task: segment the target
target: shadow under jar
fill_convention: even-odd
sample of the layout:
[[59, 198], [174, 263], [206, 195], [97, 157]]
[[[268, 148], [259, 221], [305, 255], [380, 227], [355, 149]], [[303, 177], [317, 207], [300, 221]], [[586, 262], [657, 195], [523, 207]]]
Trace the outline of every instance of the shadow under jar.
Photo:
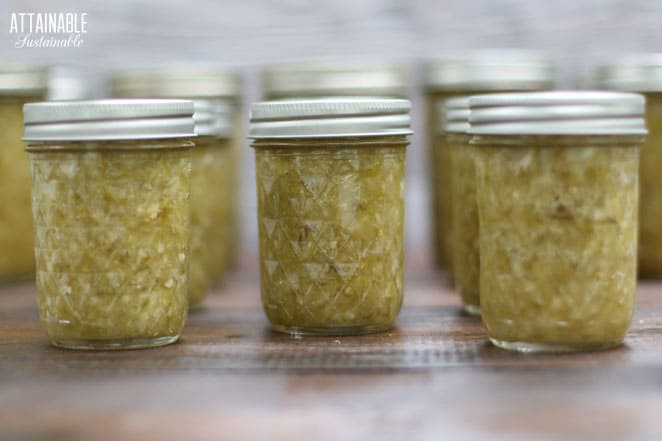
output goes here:
[[409, 116], [410, 105], [408, 100], [367, 98], [329, 98], [319, 99], [263, 102], [252, 105], [250, 131], [256, 155], [256, 168], [262, 301], [265, 312], [275, 330], [296, 335], [339, 335], [372, 333], [391, 328], [399, 312], [403, 296], [404, 226], [404, 178], [407, 135], [411, 134]]
[[193, 127], [193, 103], [181, 100], [103, 100], [39, 103], [25, 105], [25, 138], [30, 156], [37, 270], [36, 278], [41, 321], [53, 346], [75, 349], [126, 349], [158, 346], [176, 342], [183, 327], [187, 312], [187, 289], [190, 225], [189, 200]]
[[501, 348], [530, 352], [575, 351], [604, 349], [620, 345], [630, 324], [634, 306], [636, 278], [638, 180], [639, 150], [645, 133], [644, 100], [640, 95], [603, 92], [551, 92], [547, 93], [483, 95], [470, 98], [472, 143], [475, 147], [476, 190], [480, 228], [480, 297], [482, 317], [491, 341]]

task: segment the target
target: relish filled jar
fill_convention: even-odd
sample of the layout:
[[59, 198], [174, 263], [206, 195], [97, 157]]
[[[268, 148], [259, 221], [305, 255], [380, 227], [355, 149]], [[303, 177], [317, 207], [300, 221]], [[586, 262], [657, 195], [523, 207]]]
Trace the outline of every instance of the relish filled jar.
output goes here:
[[235, 171], [237, 167], [232, 137], [233, 123], [232, 114], [233, 108], [228, 102], [198, 99], [194, 101], [194, 117], [196, 134], [195, 147], [192, 152], [191, 199], [191, 230], [189, 284], [189, 306], [194, 307], [199, 305], [211, 287], [221, 282], [231, 262], [236, 240], [235, 200], [237, 188]]
[[47, 69], [28, 66], [6, 66], [0, 66], [0, 154], [0, 282], [6, 282], [31, 279], [35, 270], [32, 214], [30, 196], [30, 179], [29, 162], [22, 148], [21, 138], [23, 129], [23, 106], [26, 102], [43, 100], [47, 92], [48, 80]]
[[522, 351], [577, 351], [609, 348], [621, 344], [633, 314], [636, 280], [637, 220], [639, 148], [646, 132], [644, 120], [644, 97], [634, 94], [599, 92], [543, 92], [476, 96], [470, 98], [470, 133], [474, 135], [470, 143], [476, 147], [475, 162], [480, 235], [480, 302], [483, 320], [491, 341], [499, 347]]
[[263, 102], [252, 105], [249, 132], [256, 155], [261, 292], [264, 311], [275, 330], [295, 335], [337, 335], [370, 333], [390, 329], [399, 313], [403, 296], [404, 223], [404, 178], [407, 135], [411, 134], [409, 113], [410, 105], [408, 100], [369, 98], [328, 98]]
[[644, 93], [646, 100], [646, 120], [649, 133], [641, 150], [640, 173], [639, 234], [638, 265], [639, 275], [644, 278], [662, 278], [662, 108], [662, 53], [632, 55], [600, 66], [599, 83], [601, 87], [613, 90]]
[[222, 282], [235, 257], [237, 249], [238, 230], [237, 195], [239, 187], [239, 167], [242, 124], [238, 121], [241, 84], [238, 74], [218, 68], [175, 68], [166, 70], [131, 70], [116, 72], [111, 81], [113, 95], [117, 97], [134, 98], [178, 98], [194, 100], [194, 117], [197, 136], [192, 154], [191, 199], [191, 239], [189, 285], [189, 307], [199, 306], [210, 289]]
[[454, 97], [441, 102], [440, 112], [442, 132], [445, 139], [444, 145], [448, 152], [436, 156], [438, 160], [450, 161], [450, 177], [447, 190], [450, 194], [452, 214], [451, 216], [453, 236], [452, 250], [453, 278], [456, 289], [460, 292], [463, 303], [463, 310], [470, 315], [480, 315], [479, 286], [479, 230], [476, 197], [476, 180], [474, 162], [474, 147], [468, 143], [471, 137], [466, 133], [469, 127], [469, 97]]
[[36, 279], [41, 320], [52, 345], [74, 349], [126, 349], [165, 345], [177, 340], [186, 319], [190, 224], [189, 201], [192, 139], [194, 135], [193, 102], [181, 100], [100, 100], [51, 102], [27, 104], [24, 109], [26, 149], [29, 153], [32, 178], [32, 195], [35, 230]]
[[425, 95], [427, 106], [428, 144], [430, 176], [433, 245], [434, 257], [440, 267], [452, 270], [453, 244], [451, 192], [448, 188], [450, 180], [451, 168], [450, 158], [443, 153], [448, 152], [445, 136], [438, 137], [441, 118], [439, 113], [440, 103], [451, 97], [493, 92], [546, 90], [553, 86], [553, 70], [551, 61], [542, 54], [535, 51], [512, 49], [491, 49], [458, 54], [450, 54], [428, 63], [425, 68]]

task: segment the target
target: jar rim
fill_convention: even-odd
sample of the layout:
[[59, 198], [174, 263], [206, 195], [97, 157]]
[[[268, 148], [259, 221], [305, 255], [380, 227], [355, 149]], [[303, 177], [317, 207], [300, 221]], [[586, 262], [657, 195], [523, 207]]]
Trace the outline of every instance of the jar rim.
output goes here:
[[[632, 148], [639, 147], [643, 142], [644, 136], [635, 134], [605, 134], [601, 135], [589, 134], [523, 134], [467, 134], [469, 137], [469, 144], [476, 146], [485, 146], [488, 148], [493, 145], [515, 148], [519, 148], [529, 146], [534, 146], [543, 148], [546, 146], [561, 146], [569, 148], [587, 146], [618, 146]], [[448, 134], [449, 136], [459, 134]]]
[[124, 152], [131, 151], [166, 150], [173, 150], [191, 148], [195, 147], [192, 138], [162, 138], [160, 139], [124, 139], [102, 140], [85, 140], [63, 141], [30, 141], [26, 146], [24, 150], [27, 152], [71, 152], [102, 151], [120, 151]]

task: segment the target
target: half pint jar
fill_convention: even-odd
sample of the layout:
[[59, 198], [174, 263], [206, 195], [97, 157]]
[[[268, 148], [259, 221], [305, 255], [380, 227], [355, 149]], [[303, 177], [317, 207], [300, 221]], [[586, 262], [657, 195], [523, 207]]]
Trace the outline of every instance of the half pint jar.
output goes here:
[[549, 92], [475, 96], [470, 99], [470, 131], [476, 150], [477, 199], [480, 227], [480, 300], [483, 320], [492, 342], [499, 347], [523, 351], [577, 351], [609, 348], [621, 344], [633, 314], [636, 279], [637, 222], [639, 148], [646, 132], [644, 120], [644, 99], [641, 95], [603, 92]]
[[641, 150], [640, 173], [639, 236], [638, 263], [638, 274], [644, 278], [662, 278], [662, 80], [662, 53], [638, 54], [618, 59], [601, 66], [599, 81], [601, 87], [613, 90], [644, 93], [646, 100], [646, 119], [649, 133]]
[[340, 335], [369, 333], [385, 330], [392, 326], [400, 310], [403, 295], [404, 207], [404, 176], [407, 135], [411, 134], [409, 112], [410, 104], [408, 100], [369, 98], [330, 98], [265, 102], [252, 105], [249, 133], [256, 153], [256, 168], [262, 302], [265, 312], [275, 330], [292, 334]]
[[30, 196], [30, 175], [28, 159], [22, 149], [21, 137], [23, 129], [23, 105], [28, 102], [43, 100], [47, 92], [48, 78], [48, 69], [33, 66], [4, 65], [0, 67], [0, 248], [0, 282], [9, 282], [33, 278], [35, 269], [32, 215]]
[[[425, 70], [425, 95], [427, 107], [427, 115], [431, 196], [433, 244], [435, 258], [440, 267], [452, 270], [453, 246], [452, 217], [452, 208], [450, 198], [444, 196], [444, 185], [448, 184], [451, 168], [450, 160], [435, 156], [446, 151], [445, 138], [436, 136], [440, 128], [439, 104], [448, 98], [482, 93], [547, 90], [553, 86], [553, 70], [551, 61], [541, 52], [519, 49], [486, 49], [474, 51], [448, 54], [427, 63]], [[437, 143], [432, 142], [437, 139]]]
[[27, 104], [24, 109], [26, 150], [30, 153], [37, 273], [36, 277], [41, 320], [52, 345], [75, 349], [119, 349], [158, 346], [176, 341], [184, 324], [187, 311], [187, 281], [189, 253], [189, 197], [192, 138], [194, 134], [192, 102], [181, 100], [101, 100], [97, 101], [70, 101]]
[[235, 196], [237, 191], [235, 146], [232, 137], [233, 120], [232, 115], [233, 107], [230, 103], [219, 100], [207, 100], [195, 99], [194, 104], [194, 117], [196, 134], [195, 147], [192, 152], [191, 199], [191, 237], [189, 285], [189, 307], [196, 307], [202, 302], [210, 288], [222, 281], [231, 262], [236, 232], [235, 211]]
[[[437, 159], [446, 157], [451, 164], [447, 193], [450, 200], [453, 240], [452, 244], [453, 278], [456, 289], [461, 293], [463, 309], [469, 315], [480, 315], [479, 284], [479, 227], [476, 197], [476, 181], [474, 161], [474, 147], [469, 143], [470, 136], [467, 132], [469, 125], [469, 97], [455, 97], [441, 102], [441, 125], [443, 129], [444, 145], [448, 152], [443, 154], [438, 154]], [[444, 193], [440, 187], [439, 195]]]

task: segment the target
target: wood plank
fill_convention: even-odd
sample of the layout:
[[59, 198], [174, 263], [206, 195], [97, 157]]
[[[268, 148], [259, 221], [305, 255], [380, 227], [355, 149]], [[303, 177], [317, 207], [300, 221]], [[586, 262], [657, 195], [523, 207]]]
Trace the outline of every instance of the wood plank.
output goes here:
[[114, 352], [77, 352], [50, 348], [38, 323], [34, 289], [29, 285], [0, 288], [0, 439], [132, 440], [231, 439], [404, 439], [555, 439], [620, 440], [661, 439], [662, 427], [659, 418], [662, 407], [662, 283], [641, 284], [633, 326], [623, 347], [607, 352], [567, 355], [527, 355], [510, 353], [490, 346], [479, 320], [458, 314], [459, 302], [440, 275], [418, 277], [407, 281], [406, 301], [397, 328], [387, 333], [358, 337], [293, 339], [270, 331], [259, 305], [259, 288], [252, 273], [232, 277], [223, 290], [210, 297], [202, 310], [192, 314], [179, 344], [151, 350]]

